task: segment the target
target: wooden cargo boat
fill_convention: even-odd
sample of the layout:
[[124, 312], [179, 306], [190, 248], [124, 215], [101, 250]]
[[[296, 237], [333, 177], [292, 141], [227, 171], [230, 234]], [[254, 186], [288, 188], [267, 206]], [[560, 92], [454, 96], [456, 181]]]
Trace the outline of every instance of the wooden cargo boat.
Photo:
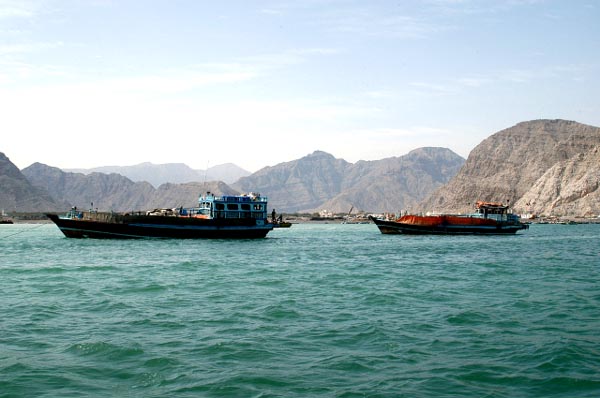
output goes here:
[[218, 196], [208, 193], [199, 198], [199, 206], [191, 208], [157, 209], [151, 211], [122, 213], [89, 211], [79, 211], [74, 207], [66, 215], [46, 214], [67, 237], [72, 238], [215, 238], [223, 239], [232, 238], [244, 239], [253, 238], [263, 238], [274, 228], [267, 218], [267, 198], [254, 194], [235, 196]]
[[509, 212], [509, 207], [503, 204], [477, 201], [475, 213], [463, 215], [448, 214], [430, 215], [412, 215], [408, 214], [394, 219], [370, 218], [377, 226], [382, 234], [513, 234], [520, 230], [527, 229], [528, 225], [522, 223], [518, 216]]

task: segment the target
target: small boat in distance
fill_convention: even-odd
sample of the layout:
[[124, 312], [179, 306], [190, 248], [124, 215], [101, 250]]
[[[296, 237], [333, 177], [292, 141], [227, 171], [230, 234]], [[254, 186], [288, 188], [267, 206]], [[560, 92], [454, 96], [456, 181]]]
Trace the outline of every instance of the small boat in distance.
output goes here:
[[273, 229], [273, 224], [267, 221], [267, 198], [258, 194], [219, 196], [208, 193], [200, 197], [198, 207], [189, 208], [157, 209], [151, 211], [122, 213], [90, 211], [79, 211], [75, 206], [66, 215], [46, 214], [68, 238], [110, 238], [114, 239], [141, 238], [234, 238], [238, 239], [263, 238]]
[[509, 212], [509, 207], [503, 204], [477, 201], [475, 213], [462, 215], [447, 214], [431, 215], [404, 215], [395, 219], [371, 218], [382, 234], [513, 234], [520, 230], [527, 229], [528, 225], [521, 222], [518, 216]]
[[8, 218], [5, 212], [4, 213], [4, 209], [2, 209], [0, 215], [0, 224], [13, 224], [13, 223], [12, 219]]

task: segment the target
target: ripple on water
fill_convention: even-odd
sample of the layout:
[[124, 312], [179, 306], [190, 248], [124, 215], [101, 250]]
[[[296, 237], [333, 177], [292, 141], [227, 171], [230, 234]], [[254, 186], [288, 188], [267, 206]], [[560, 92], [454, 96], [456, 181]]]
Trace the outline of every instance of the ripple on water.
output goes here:
[[66, 352], [80, 356], [91, 357], [104, 358], [117, 361], [124, 358], [142, 355], [144, 351], [140, 346], [122, 346], [102, 341], [98, 341], [96, 342], [89, 342], [73, 344], [67, 348]]

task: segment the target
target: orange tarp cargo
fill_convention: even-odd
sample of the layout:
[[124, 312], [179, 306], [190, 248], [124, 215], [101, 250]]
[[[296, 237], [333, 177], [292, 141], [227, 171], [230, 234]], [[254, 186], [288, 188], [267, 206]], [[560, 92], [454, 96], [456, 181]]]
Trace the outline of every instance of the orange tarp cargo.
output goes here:
[[496, 221], [492, 219], [486, 219], [477, 217], [459, 216], [445, 215], [429, 216], [406, 215], [399, 218], [397, 222], [413, 225], [426, 226], [451, 225], [495, 225]]

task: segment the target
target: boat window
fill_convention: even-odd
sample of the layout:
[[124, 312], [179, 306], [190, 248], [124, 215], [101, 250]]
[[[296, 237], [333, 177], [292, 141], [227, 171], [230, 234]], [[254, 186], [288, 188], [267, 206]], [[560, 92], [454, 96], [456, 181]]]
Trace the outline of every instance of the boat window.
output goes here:
[[262, 204], [255, 204], [254, 206], [254, 210], [262, 210]]
[[216, 210], [224, 210], [225, 208], [223, 203], [215, 203]]
[[238, 210], [238, 204], [234, 203], [228, 203], [227, 205], [227, 209], [230, 210]]
[[250, 205], [246, 203], [242, 203], [241, 205], [241, 209], [244, 210], [248, 210], [246, 211], [250, 210]]

